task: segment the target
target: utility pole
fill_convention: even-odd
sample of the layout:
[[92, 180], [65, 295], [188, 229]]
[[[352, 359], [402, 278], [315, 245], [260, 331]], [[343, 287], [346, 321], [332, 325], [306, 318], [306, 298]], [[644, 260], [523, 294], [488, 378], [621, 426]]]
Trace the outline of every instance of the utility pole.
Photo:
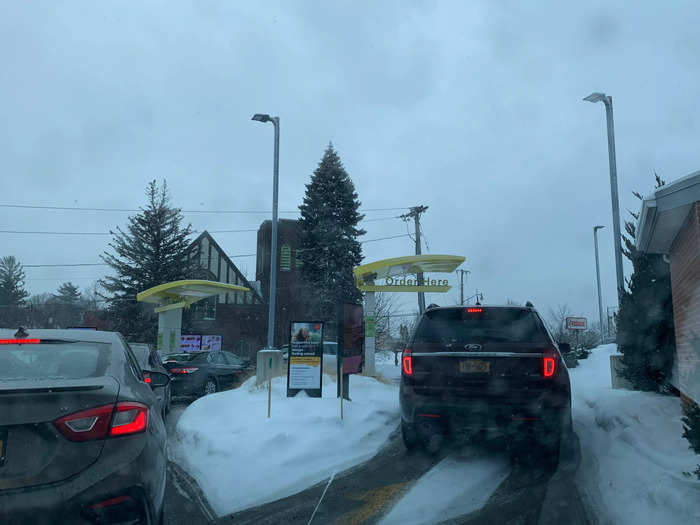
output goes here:
[[608, 142], [609, 164], [612, 209], [614, 244], [614, 252], [616, 268], [616, 272], [618, 299], [618, 307], [619, 307], [624, 289], [624, 276], [622, 255], [619, 206], [618, 186], [616, 160], [616, 151], [614, 133], [614, 122], [612, 101], [612, 97], [608, 96], [603, 93], [594, 93], [582, 99], [593, 103], [603, 102], [606, 110], [607, 138]]
[[599, 317], [600, 329], [601, 344], [603, 344], [604, 339], [603, 328], [603, 315], [602, 308], [601, 285], [600, 275], [599, 260], [598, 244], [597, 233], [598, 230], [605, 227], [600, 225], [593, 228], [594, 238], [595, 252], [596, 274], [597, 284]]
[[464, 305], [464, 276], [465, 274], [469, 274], [471, 272], [468, 270], [459, 269], [455, 271], [460, 274], [460, 305]]
[[271, 230], [271, 252], [270, 275], [270, 287], [268, 317], [267, 349], [274, 349], [275, 324], [276, 303], [277, 283], [276, 285], [278, 271], [277, 264], [278, 222], [278, 203], [279, 157], [280, 121], [279, 117], [272, 117], [267, 114], [255, 114], [251, 119], [260, 122], [271, 122], [274, 127], [273, 189], [272, 219]]
[[[428, 209], [428, 206], [418, 205], [420, 206], [411, 207], [410, 212], [400, 216], [403, 220], [407, 221], [411, 218], [414, 218], [415, 236], [415, 255], [421, 255], [420, 224], [420, 215]], [[419, 313], [422, 314], [425, 310], [425, 301], [424, 292], [418, 292], [418, 297]], [[424, 281], [422, 272], [417, 274], [418, 285], [423, 287]]]

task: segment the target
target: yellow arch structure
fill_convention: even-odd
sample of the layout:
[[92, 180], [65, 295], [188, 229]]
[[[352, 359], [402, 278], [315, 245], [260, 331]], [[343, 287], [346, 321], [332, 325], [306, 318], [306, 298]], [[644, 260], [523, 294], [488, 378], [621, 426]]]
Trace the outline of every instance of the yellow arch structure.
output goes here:
[[[418, 284], [418, 274], [429, 273], [450, 273], [457, 269], [465, 260], [464, 256], [427, 254], [400, 257], [381, 260], [353, 268], [356, 287], [365, 293], [365, 366], [364, 375], [375, 376], [375, 292], [425, 292], [442, 293], [446, 292], [451, 288], [446, 279], [424, 279], [422, 285]], [[416, 274], [416, 279], [406, 278], [411, 274]], [[376, 284], [379, 279], [385, 280], [383, 284]]]
[[[457, 269], [465, 260], [464, 256], [426, 254], [393, 258], [377, 261], [353, 268], [356, 286], [362, 291], [378, 292], [382, 291], [399, 292], [447, 292], [451, 287], [443, 280], [438, 280], [446, 284], [432, 284], [437, 280], [432, 279], [426, 284], [418, 286], [416, 278], [415, 284], [407, 284], [404, 279], [394, 279], [394, 276], [423, 273], [450, 273]], [[385, 279], [385, 285], [376, 284], [377, 279]], [[405, 281], [400, 284], [395, 281]]]
[[231, 284], [202, 280], [181, 280], [162, 284], [138, 293], [137, 296], [137, 301], [142, 302], [153, 303], [161, 305], [154, 311], [159, 312], [186, 307], [200, 300], [222, 293], [235, 291], [246, 292], [251, 290], [246, 287]]
[[199, 301], [225, 292], [248, 292], [250, 288], [231, 284], [202, 280], [179, 280], [155, 286], [137, 294], [137, 301], [142, 302], [156, 304], [155, 312], [158, 313], [158, 350], [167, 354], [178, 351], [180, 342], [182, 318], [182, 310]]

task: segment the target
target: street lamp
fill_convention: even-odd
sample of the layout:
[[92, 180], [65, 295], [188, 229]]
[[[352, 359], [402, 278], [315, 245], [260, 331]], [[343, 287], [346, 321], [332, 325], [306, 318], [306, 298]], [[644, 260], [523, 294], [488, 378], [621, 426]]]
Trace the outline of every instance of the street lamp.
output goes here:
[[595, 255], [597, 286], [598, 299], [599, 319], [600, 325], [601, 345], [603, 341], [603, 318], [602, 307], [601, 288], [598, 245], [597, 232], [600, 229], [604, 228], [604, 226], [598, 225], [593, 228], [594, 237]]
[[272, 122], [274, 126], [274, 157], [273, 180], [273, 195], [272, 218], [271, 245], [270, 282], [268, 323], [267, 348], [271, 349], [274, 348], [275, 315], [276, 301], [277, 259], [278, 223], [278, 190], [279, 168], [279, 135], [280, 121], [279, 117], [271, 117], [267, 114], [255, 114], [252, 118], [252, 120], [265, 123]]
[[613, 116], [612, 97], [608, 96], [603, 93], [594, 92], [582, 100], [594, 103], [599, 102], [603, 102], [606, 109], [609, 162], [612, 207], [613, 217], [614, 243], [618, 298], [618, 305], [624, 288], [624, 278], [622, 260], [618, 189], [615, 145]]

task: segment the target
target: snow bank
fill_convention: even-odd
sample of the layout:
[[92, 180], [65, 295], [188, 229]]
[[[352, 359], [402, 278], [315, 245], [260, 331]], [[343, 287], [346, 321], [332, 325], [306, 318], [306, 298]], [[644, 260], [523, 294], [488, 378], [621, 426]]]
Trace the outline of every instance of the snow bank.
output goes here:
[[488, 455], [479, 457], [474, 449], [465, 449], [444, 459], [418, 480], [408, 492], [392, 509], [380, 523], [388, 525], [393, 524], [411, 525], [436, 523], [464, 515], [482, 508], [491, 495], [510, 473], [510, 467], [508, 459], [502, 455]]
[[344, 421], [339, 419], [339, 402], [336, 396], [336, 383], [330, 376], [323, 374], [323, 398], [308, 398], [303, 392], [293, 398], [286, 398], [286, 377], [275, 378], [272, 383], [272, 418], [267, 418], [267, 389], [255, 387], [255, 377], [248, 380], [238, 389], [215, 394], [197, 400], [183, 413], [176, 428], [177, 440], [173, 456], [196, 480], [216, 513], [220, 516], [294, 494], [340, 471], [370, 458], [384, 443], [398, 423], [398, 394], [396, 386], [382, 383], [374, 379], [356, 375], [350, 376], [350, 394], [352, 402], [344, 402]]
[[[375, 356], [375, 368], [378, 376], [387, 382], [398, 384], [401, 377], [401, 367], [395, 364], [395, 360], [394, 353], [389, 351], [380, 351]], [[402, 358], [399, 353], [398, 359]]]
[[604, 345], [595, 349], [587, 360], [581, 360], [579, 367], [570, 370], [572, 386], [572, 406], [575, 430], [580, 438], [582, 459], [577, 475], [577, 481], [581, 494], [603, 524], [679, 524], [700, 523], [700, 482], [683, 476], [683, 471], [693, 471], [699, 459], [688, 447], [688, 443], [682, 436], [681, 411], [679, 398], [651, 393], [612, 389], [610, 375], [610, 355], [616, 353], [616, 345]]

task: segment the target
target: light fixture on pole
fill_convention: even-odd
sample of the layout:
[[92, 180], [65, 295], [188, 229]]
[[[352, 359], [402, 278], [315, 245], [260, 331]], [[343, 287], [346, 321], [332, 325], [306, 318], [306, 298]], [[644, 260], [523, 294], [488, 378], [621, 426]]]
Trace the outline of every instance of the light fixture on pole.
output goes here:
[[622, 259], [620, 221], [618, 187], [616, 163], [616, 155], [614, 133], [614, 127], [612, 97], [608, 96], [603, 93], [594, 92], [582, 100], [594, 103], [603, 102], [606, 110], [610, 179], [613, 221], [614, 245], [618, 298], [618, 306], [624, 287], [624, 277]]
[[598, 225], [593, 228], [594, 237], [595, 255], [596, 270], [597, 286], [598, 300], [599, 320], [600, 325], [601, 345], [603, 341], [603, 315], [602, 308], [601, 285], [600, 275], [598, 246], [597, 231], [600, 229], [604, 228], [604, 226]]
[[265, 123], [272, 122], [274, 126], [274, 156], [273, 179], [273, 202], [272, 211], [271, 246], [270, 280], [267, 348], [271, 349], [274, 348], [275, 315], [276, 301], [277, 259], [278, 223], [278, 190], [279, 168], [279, 135], [280, 121], [279, 117], [272, 117], [267, 114], [255, 114], [252, 118], [252, 120]]

